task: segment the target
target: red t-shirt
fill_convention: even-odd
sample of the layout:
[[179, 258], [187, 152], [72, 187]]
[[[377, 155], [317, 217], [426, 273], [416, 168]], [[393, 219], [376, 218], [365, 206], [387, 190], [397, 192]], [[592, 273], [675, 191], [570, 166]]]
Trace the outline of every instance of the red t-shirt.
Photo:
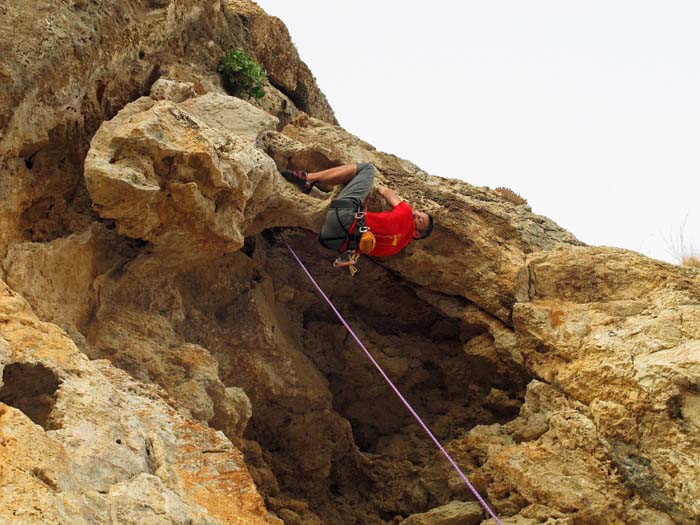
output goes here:
[[393, 255], [397, 253], [413, 240], [414, 231], [415, 227], [413, 219], [412, 209], [407, 203], [402, 201], [391, 210], [377, 213], [371, 212], [366, 212], [365, 217], [365, 221], [366, 225], [374, 235], [376, 240], [376, 244], [374, 249], [370, 255], [380, 257]]

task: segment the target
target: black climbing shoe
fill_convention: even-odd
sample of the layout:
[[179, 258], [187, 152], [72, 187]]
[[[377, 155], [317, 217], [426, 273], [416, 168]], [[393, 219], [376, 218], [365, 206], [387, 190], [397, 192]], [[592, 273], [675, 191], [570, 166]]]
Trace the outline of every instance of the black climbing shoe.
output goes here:
[[284, 178], [298, 187], [304, 194], [308, 194], [314, 186], [314, 183], [307, 180], [307, 171], [289, 170], [285, 170], [281, 172], [281, 173]]

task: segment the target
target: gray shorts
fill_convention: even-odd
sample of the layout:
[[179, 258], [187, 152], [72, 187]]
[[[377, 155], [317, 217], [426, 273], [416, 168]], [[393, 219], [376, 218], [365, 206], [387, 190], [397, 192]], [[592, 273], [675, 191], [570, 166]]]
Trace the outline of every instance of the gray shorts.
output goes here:
[[[356, 209], [328, 209], [326, 216], [319, 238], [323, 245], [334, 250], [339, 250], [347, 237], [347, 231], [354, 221]], [[368, 163], [357, 163], [357, 174], [349, 181], [336, 198], [341, 199], [351, 199], [355, 201], [358, 207], [362, 207], [371, 190], [375, 179], [376, 171], [373, 165]]]

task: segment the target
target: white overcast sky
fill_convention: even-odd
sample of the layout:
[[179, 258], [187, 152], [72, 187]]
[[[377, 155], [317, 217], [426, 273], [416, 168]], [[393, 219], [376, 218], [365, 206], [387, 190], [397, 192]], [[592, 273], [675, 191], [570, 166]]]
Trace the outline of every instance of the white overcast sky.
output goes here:
[[384, 151], [412, 161], [431, 174], [462, 179], [477, 186], [509, 187], [527, 199], [535, 212], [551, 218], [586, 243], [627, 248], [675, 263], [667, 248], [678, 241], [683, 224], [685, 243], [700, 249], [700, 4], [695, 0], [477, 0], [435, 0], [431, 2], [407, 0], [260, 0], [257, 4], [286, 23], [303, 60], [308, 64], [344, 128]]

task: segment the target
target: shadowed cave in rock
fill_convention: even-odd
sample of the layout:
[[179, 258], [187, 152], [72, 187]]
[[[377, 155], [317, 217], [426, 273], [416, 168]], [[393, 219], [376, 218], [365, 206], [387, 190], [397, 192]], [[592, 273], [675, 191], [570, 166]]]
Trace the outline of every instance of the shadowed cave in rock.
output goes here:
[[47, 430], [51, 428], [50, 421], [51, 412], [55, 404], [56, 398], [56, 392], [59, 386], [59, 381], [54, 372], [41, 364], [17, 363], [12, 363], [4, 367], [2, 374], [2, 388], [0, 388], [0, 402], [4, 403], [20, 410], [25, 414], [35, 423]]
[[[421, 512], [452, 499], [472, 499], [465, 486], [452, 483], [453, 472], [308, 281], [274, 231], [247, 238], [241, 250], [208, 262], [169, 270], [152, 263], [147, 248], [102, 286], [96, 320], [86, 330], [90, 358], [106, 358], [141, 380], [156, 382], [177, 395], [181, 405], [237, 441], [227, 425], [224, 399], [210, 379], [201, 380], [213, 405], [213, 416], [199, 410], [191, 392], [177, 390], [202, 374], [216, 374], [225, 387], [243, 388], [253, 407], [243, 442], [247, 465], [272, 511], [306, 507], [311, 524], [316, 514], [326, 523], [354, 523], [359, 516], [391, 522], [394, 516]], [[324, 250], [308, 232], [288, 230], [285, 234], [312, 273], [393, 380], [440, 440], [447, 443], [479, 424], [505, 423], [517, 415], [529, 377], [525, 371], [497, 349], [486, 324], [494, 319], [470, 322], [447, 316], [420, 296], [416, 287], [370, 259], [361, 261], [361, 274], [354, 279], [331, 268], [332, 253]], [[148, 342], [146, 360], [132, 346], [113, 339], [111, 325], [134, 316], [153, 318], [154, 326], [169, 327], [153, 336], [134, 326], [124, 342], [136, 337]], [[451, 299], [474, 309], [466, 300]], [[213, 356], [218, 367], [207, 362]]]
[[[247, 244], [265, 252], [266, 268], [277, 296], [291, 295], [282, 308], [295, 311], [290, 320], [299, 335], [299, 348], [327, 381], [333, 412], [311, 406], [301, 407], [292, 399], [277, 399], [254, 405], [246, 436], [259, 444], [284, 494], [310, 502], [311, 508], [329, 523], [353, 523], [356, 516], [374, 514], [390, 521], [392, 516], [424, 511], [453, 497], [472, 499], [464, 487], [448, 487], [449, 466], [365, 356], [329, 307], [317, 294], [274, 233], [268, 232]], [[528, 379], [527, 374], [510, 363], [496, 363], [482, 350], [495, 344], [486, 327], [449, 318], [416, 295], [414, 287], [369, 259], [362, 262], [361, 276], [353, 279], [330, 268], [329, 254], [306, 235], [294, 235], [292, 241], [311, 272], [398, 387], [442, 442], [457, 438], [477, 424], [505, 423], [517, 415]], [[433, 478], [432, 487], [416, 483], [418, 471], [426, 478]], [[260, 489], [269, 496], [277, 491], [261, 482]], [[316, 471], [303, 463], [312, 463], [325, 455], [326, 463], [319, 461]], [[343, 434], [343, 420], [349, 423], [349, 434]]]
[[[261, 447], [261, 459], [248, 447], [248, 464], [273, 511], [286, 506], [273, 498], [300, 499], [327, 522], [350, 523], [358, 516], [374, 516], [390, 522], [392, 516], [423, 511], [454, 497], [471, 499], [463, 488], [448, 488], [449, 469], [429, 441], [318, 295], [271, 231], [247, 239], [239, 254], [229, 254], [220, 261], [173, 276], [160, 272], [169, 286], [173, 280], [172, 298], [183, 297], [185, 319], [174, 320], [171, 303], [160, 305], [162, 290], [157, 280], [134, 285], [119, 278], [122, 266], [111, 274], [110, 293], [120, 296], [114, 302], [140, 314], [161, 315], [170, 322], [180, 341], [199, 345], [219, 362], [218, 375], [226, 387], [242, 387], [253, 403], [253, 414], [245, 437]], [[301, 256], [392, 378], [441, 441], [457, 438], [477, 424], [505, 423], [517, 415], [529, 377], [521, 368], [511, 368], [512, 363], [494, 363], [494, 342], [486, 327], [449, 318], [419, 297], [401, 277], [369, 260], [362, 261], [362, 273], [356, 280], [330, 269], [331, 256], [308, 235], [291, 233]], [[22, 213], [23, 234], [27, 240], [47, 242], [78, 231], [95, 219], [112, 230], [112, 220], [99, 218], [91, 207], [82, 175], [82, 164], [92, 133], [105, 114], [92, 107], [99, 117], [89, 119], [84, 128], [51, 130], [48, 143], [26, 153], [25, 169], [43, 184], [37, 185], [32, 204]], [[253, 362], [276, 358], [250, 352], [260, 341], [245, 332], [265, 330], [249, 303], [265, 286], [273, 289], [274, 300], [266, 296], [264, 306], [276, 320], [272, 328], [285, 333], [293, 350], [300, 351], [306, 361], [298, 367], [313, 368], [326, 383], [316, 397], [290, 389], [277, 391], [273, 385], [257, 385], [255, 372], [249, 374]], [[109, 325], [102, 329], [91, 319], [83, 329], [89, 341], [87, 352], [91, 358], [107, 358], [140, 380], [156, 382], [167, 388], [182, 380], [178, 374], [189, 365], [179, 363], [181, 348], [173, 343], [172, 356], [155, 355], [152, 370], [126, 348], [112, 348], [107, 344]], [[21, 387], [11, 379], [16, 375], [10, 365], [1, 395], [46, 428], [58, 383], [49, 369], [28, 371], [38, 377], [33, 383], [47, 385], [46, 391], [19, 401]], [[335, 164], [318, 151], [302, 150], [289, 160], [290, 166], [321, 170]], [[191, 409], [192, 414], [231, 436], [219, 408], [221, 394], [209, 389], [215, 417]], [[219, 267], [230, 270], [231, 281], [209, 282], [203, 276]], [[138, 248], [122, 237], [114, 243], [130, 258]], [[237, 276], [241, 258], [249, 259], [249, 268]], [[231, 292], [226, 300], [212, 297], [228, 286]], [[287, 288], [293, 289], [293, 299], [281, 300]], [[421, 479], [435, 479], [428, 488]], [[263, 351], [287, 352], [285, 347]], [[306, 385], [310, 392], [319, 385]]]
[[[210, 311], [204, 306], [201, 313], [209, 320], [196, 327], [190, 319], [176, 327], [182, 338], [206, 347], [219, 363], [219, 375], [226, 386], [243, 386], [253, 402], [253, 415], [245, 437], [260, 444], [266, 465], [275, 474], [274, 482], [259, 474], [257, 481], [271, 508], [277, 507], [269, 496], [287, 496], [308, 502], [312, 510], [331, 523], [351, 523], [356, 515], [389, 516], [423, 511], [452, 497], [471, 498], [465, 491], [446, 489], [446, 465], [430, 466], [437, 459], [432, 445], [319, 297], [271, 231], [248, 239], [240, 251], [255, 269], [248, 284], [239, 278], [241, 296]], [[354, 280], [329, 268], [332, 257], [307, 234], [293, 236], [300, 254], [377, 358], [440, 440], [455, 439], [477, 424], [504, 423], [517, 415], [528, 376], [522, 369], [511, 369], [508, 375], [493, 372], [497, 368], [482, 350], [493, 347], [493, 339], [486, 328], [449, 318], [417, 296], [411, 285], [369, 259], [362, 262], [362, 274]], [[255, 377], [243, 377], [246, 367], [229, 355], [238, 338], [223, 347], [206, 332], [210, 320], [228, 334], [256, 328], [233, 318], [246, 311], [247, 293], [268, 281], [277, 296], [284, 287], [292, 287], [297, 299], [271, 306], [283, 317], [289, 309], [298, 314], [293, 331], [298, 331], [298, 348], [327, 381], [328, 406], [320, 406], [292, 397], [271, 398], [272, 393], [256, 393]], [[27, 239], [47, 241], [65, 234], [95, 217], [89, 208], [82, 179], [74, 176], [84, 155], [84, 145], [71, 154], [70, 163], [56, 157], [54, 149], [46, 147], [33, 155], [29, 169], [38, 176], [54, 165], [69, 165], [65, 177], [40, 190], [62, 198], [37, 197], [36, 204], [23, 214]], [[56, 387], [51, 390], [20, 407], [36, 422], [46, 428]], [[92, 358], [106, 357], [138, 378], [166, 385], [157, 375], [145, 374], [136, 362], [129, 364], [129, 358], [100, 353], [93, 348], [89, 352]], [[439, 481], [432, 488], [419, 487], [417, 470], [437, 469]], [[316, 446], [331, 457], [317, 471], [313, 462]], [[5, 380], [3, 399], [16, 399], [17, 386]], [[301, 159], [325, 168], [326, 158]], [[190, 277], [181, 277], [180, 292], [185, 295]], [[207, 293], [207, 282], [193, 287], [197, 294]], [[390, 483], [380, 480], [388, 471], [398, 481]], [[249, 465], [255, 475], [257, 459], [248, 454]], [[218, 416], [208, 424], [224, 429]], [[474, 354], [464, 347], [478, 348]], [[210, 267], [194, 271], [209, 272]]]
[[[135, 521], [210, 522], [288, 525], [445, 523], [434, 517], [461, 501], [474, 510], [458, 522], [478, 523], [486, 518], [478, 505], [312, 287], [270, 227], [280, 228], [380, 363], [504, 521], [515, 523], [583, 523], [696, 524], [700, 411], [698, 348], [700, 304], [697, 270], [672, 267], [617, 248], [587, 247], [554, 223], [499, 191], [430, 175], [411, 162], [380, 151], [342, 129], [282, 23], [246, 1], [49, 2], [31, 11], [8, 4], [6, 34], [13, 45], [0, 59], [0, 75], [9, 79], [0, 104], [1, 152], [0, 273], [5, 285], [1, 354], [12, 357], [0, 367], [0, 401], [12, 406], [0, 461], [12, 490], [0, 491], [0, 523], [31, 514], [40, 523]], [[302, 196], [275, 174], [275, 168], [318, 170], [359, 160], [371, 161], [378, 167], [378, 180], [411, 202], [435, 211], [439, 226], [431, 238], [394, 259], [362, 261], [356, 280], [330, 269], [334, 254], [324, 251], [313, 238], [331, 191]], [[259, 108], [225, 97], [216, 72], [218, 58], [231, 46], [246, 48], [266, 68], [271, 84]], [[95, 492], [95, 472], [121, 481], [123, 466], [101, 442], [116, 446], [140, 465], [142, 436], [129, 442], [124, 431], [103, 441], [105, 416], [124, 428], [164, 430], [164, 439], [145, 440], [158, 462], [146, 466], [147, 474]], [[106, 359], [138, 380], [161, 387], [137, 385], [105, 363], [84, 361], [78, 351], [93, 359]], [[18, 409], [46, 430], [45, 434], [18, 422]], [[119, 114], [146, 93], [162, 108], [149, 113], [144, 100]], [[77, 346], [51, 328], [35, 323], [34, 317], [64, 329]], [[201, 157], [201, 144], [215, 145], [210, 156]], [[83, 386], [106, 396], [85, 396]], [[141, 177], [155, 183], [143, 191]], [[183, 206], [172, 205], [177, 190]]]

